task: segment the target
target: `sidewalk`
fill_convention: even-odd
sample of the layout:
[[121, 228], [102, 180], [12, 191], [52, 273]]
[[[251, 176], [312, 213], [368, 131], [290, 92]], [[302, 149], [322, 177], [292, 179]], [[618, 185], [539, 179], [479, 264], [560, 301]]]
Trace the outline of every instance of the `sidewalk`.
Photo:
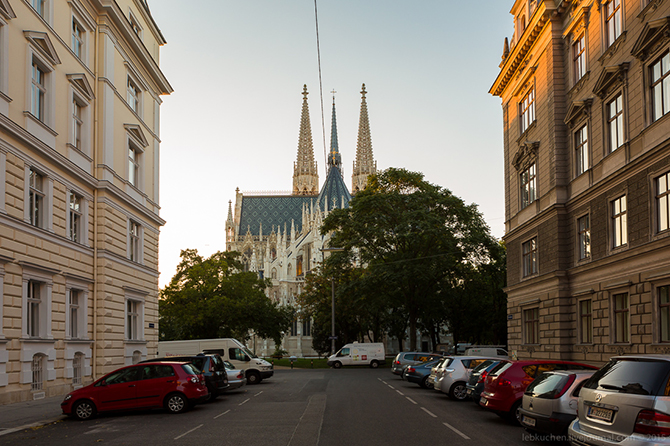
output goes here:
[[0, 405], [0, 436], [26, 429], [33, 427], [41, 426], [64, 419], [65, 417], [62, 413], [60, 405], [65, 395], [58, 396], [31, 401]]

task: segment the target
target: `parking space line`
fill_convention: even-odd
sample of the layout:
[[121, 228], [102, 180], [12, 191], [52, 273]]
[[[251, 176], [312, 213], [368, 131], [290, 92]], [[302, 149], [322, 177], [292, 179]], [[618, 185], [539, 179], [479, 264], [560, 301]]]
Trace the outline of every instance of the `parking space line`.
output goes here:
[[205, 424], [202, 424], [188, 431], [181, 435], [174, 438], [174, 440], [177, 440], [200, 428]]
[[449, 428], [456, 433], [465, 439], [468, 440], [471, 438], [469, 437], [454, 427], [445, 422], [443, 422], [444, 425]]
[[417, 402], [412, 399], [408, 397], [406, 397], [409, 401], [416, 405], [418, 404]]
[[260, 392], [254, 395], [254, 397], [255, 397], [263, 393], [263, 391], [260, 391]]
[[229, 408], [229, 410], [214, 417], [214, 419], [216, 419], [230, 412], [231, 411]]
[[395, 388], [393, 386], [389, 385], [388, 385], [390, 388], [395, 390]]
[[249, 401], [251, 400], [249, 398], [239, 404], [240, 407], [242, 405]]
[[402, 391], [397, 390], [396, 391], [397, 393], [403, 396], [405, 395], [401, 392]]
[[428, 410], [424, 407], [421, 407], [421, 409], [434, 418], [437, 418], [437, 415], [434, 414]]

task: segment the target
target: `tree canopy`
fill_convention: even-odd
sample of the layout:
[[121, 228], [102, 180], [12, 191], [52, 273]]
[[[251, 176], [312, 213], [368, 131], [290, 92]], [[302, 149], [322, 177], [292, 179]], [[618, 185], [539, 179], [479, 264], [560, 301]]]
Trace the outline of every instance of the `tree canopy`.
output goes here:
[[218, 252], [205, 259], [199, 255], [195, 249], [181, 250], [181, 261], [174, 276], [166, 287], [160, 292], [159, 308], [160, 340], [168, 340], [231, 337], [243, 340], [248, 339], [251, 331], [263, 338], [271, 338], [279, 345], [284, 332], [289, 328], [294, 318], [294, 310], [289, 307], [283, 307], [271, 301], [265, 294], [265, 289], [268, 285], [267, 281], [260, 279], [255, 272], [242, 272], [242, 264], [238, 260], [239, 252]]

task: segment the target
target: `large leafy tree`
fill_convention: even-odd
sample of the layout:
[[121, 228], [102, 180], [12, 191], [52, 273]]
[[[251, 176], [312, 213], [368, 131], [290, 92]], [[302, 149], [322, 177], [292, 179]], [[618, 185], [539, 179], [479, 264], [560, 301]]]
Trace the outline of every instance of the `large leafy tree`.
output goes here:
[[262, 338], [272, 338], [278, 346], [281, 341], [283, 332], [287, 331], [294, 317], [294, 310], [289, 307], [282, 307], [268, 298], [264, 293], [268, 283], [252, 272], [244, 272], [237, 252], [218, 252], [207, 258], [200, 256], [194, 248], [181, 251], [181, 261], [174, 276], [168, 285], [161, 291], [159, 305], [160, 331], [160, 339], [164, 340], [232, 337], [243, 340], [249, 338], [250, 330]]
[[[355, 195], [347, 209], [333, 210], [325, 220], [321, 230], [333, 233], [330, 245], [345, 248], [344, 253], [335, 253], [331, 256], [354, 257], [366, 270], [365, 278], [368, 284], [376, 284], [376, 292], [387, 303], [386, 314], [391, 316], [385, 328], [399, 331], [406, 326], [410, 329], [410, 349], [416, 349], [416, 328], [438, 327], [442, 324], [451, 322], [449, 316], [453, 317], [444, 301], [463, 295], [464, 283], [473, 269], [490, 262], [491, 251], [497, 245], [475, 204], [467, 205], [448, 190], [425, 181], [421, 173], [392, 168], [369, 177], [367, 187]], [[403, 324], [401, 314], [405, 315], [406, 325]]]

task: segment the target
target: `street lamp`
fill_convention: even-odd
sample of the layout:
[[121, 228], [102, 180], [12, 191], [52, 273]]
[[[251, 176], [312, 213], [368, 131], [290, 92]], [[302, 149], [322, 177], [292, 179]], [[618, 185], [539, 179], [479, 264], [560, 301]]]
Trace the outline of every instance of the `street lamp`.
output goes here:
[[[335, 354], [335, 338], [336, 340], [335, 331], [335, 288], [334, 277], [331, 277], [331, 295], [332, 293], [331, 302], [331, 355]], [[324, 252], [341, 252], [346, 250], [344, 248], [334, 247], [328, 248], [321, 248], [322, 256], [322, 266], [325, 260], [324, 256]]]

